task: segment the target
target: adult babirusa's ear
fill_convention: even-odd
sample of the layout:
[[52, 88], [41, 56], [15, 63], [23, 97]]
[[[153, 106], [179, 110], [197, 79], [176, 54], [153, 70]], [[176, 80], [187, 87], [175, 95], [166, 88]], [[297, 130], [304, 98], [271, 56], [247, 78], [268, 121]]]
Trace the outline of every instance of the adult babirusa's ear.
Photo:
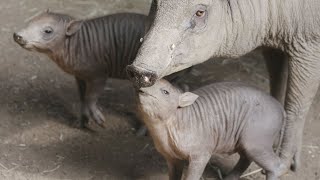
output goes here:
[[83, 21], [81, 20], [73, 20], [69, 22], [66, 28], [66, 34], [67, 36], [71, 36], [75, 34], [81, 27], [83, 23]]
[[186, 92], [182, 94], [179, 97], [179, 107], [185, 107], [193, 104], [199, 96], [193, 93], [189, 92]]

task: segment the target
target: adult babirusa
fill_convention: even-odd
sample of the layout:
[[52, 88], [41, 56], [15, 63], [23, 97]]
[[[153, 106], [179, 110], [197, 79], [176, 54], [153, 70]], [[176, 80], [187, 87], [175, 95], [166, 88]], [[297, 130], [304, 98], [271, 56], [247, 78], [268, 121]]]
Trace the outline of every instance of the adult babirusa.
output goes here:
[[[218, 0], [159, 0], [152, 3], [157, 5], [150, 15], [154, 15], [154, 21], [149, 31], [145, 37], [143, 43], [133, 64], [129, 66], [128, 70], [132, 80], [137, 86], [144, 87], [152, 86], [161, 77], [205, 61], [212, 57], [237, 57], [245, 54], [257, 48], [261, 48], [267, 61], [270, 74], [271, 93], [280, 100], [285, 98], [284, 102], [287, 118], [285, 132], [281, 152], [281, 157], [286, 160], [288, 169], [293, 157], [294, 163], [291, 169], [296, 169], [299, 164], [302, 142], [303, 130], [306, 116], [318, 88], [320, 76], [320, 25], [320, 1], [316, 0]], [[288, 72], [288, 79], [282, 76]]]

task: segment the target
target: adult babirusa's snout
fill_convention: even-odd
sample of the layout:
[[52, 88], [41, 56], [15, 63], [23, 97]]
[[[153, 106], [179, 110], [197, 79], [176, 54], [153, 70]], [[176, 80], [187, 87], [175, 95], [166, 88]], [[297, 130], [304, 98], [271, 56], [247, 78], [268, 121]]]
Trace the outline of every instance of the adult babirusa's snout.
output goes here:
[[17, 33], [14, 33], [13, 36], [14, 41], [18, 43], [20, 45], [25, 45], [26, 43], [26, 42], [23, 38], [22, 36]]
[[142, 68], [137, 67], [133, 65], [128, 65], [126, 70], [127, 70], [128, 77], [133, 83], [137, 88], [145, 87], [149, 87], [155, 84], [155, 83], [158, 78], [155, 72], [150, 71]]

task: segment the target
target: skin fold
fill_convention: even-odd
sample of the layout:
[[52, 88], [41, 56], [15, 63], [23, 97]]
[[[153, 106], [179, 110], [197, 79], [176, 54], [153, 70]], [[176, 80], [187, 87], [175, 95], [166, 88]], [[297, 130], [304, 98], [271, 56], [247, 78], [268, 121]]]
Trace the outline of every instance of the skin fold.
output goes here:
[[149, 13], [154, 17], [154, 21], [149, 31], [145, 37], [134, 63], [127, 68], [132, 72], [130, 77], [135, 84], [140, 87], [148, 87], [164, 76], [203, 62], [212, 57], [238, 57], [257, 49], [261, 51], [265, 57], [270, 74], [271, 94], [284, 104], [287, 115], [286, 125], [283, 142], [281, 146], [281, 158], [285, 160], [289, 170], [290, 164], [293, 171], [299, 168], [304, 125], [306, 117], [318, 88], [320, 80], [320, 47], [320, 1], [316, 0], [202, 0], [195, 1], [189, 0], [153, 0], [154, 12]]
[[227, 154], [239, 153], [240, 158], [237, 164], [234, 168], [224, 179], [231, 180], [239, 179], [241, 175], [253, 161], [266, 170], [267, 180], [275, 180], [280, 178], [286, 171], [286, 167], [282, 160], [277, 156], [272, 148], [275, 140], [282, 140], [283, 125], [285, 114], [284, 109], [280, 103], [269, 95], [257, 89], [241, 83], [235, 83], [231, 82], [219, 83], [209, 85], [192, 92], [183, 92], [164, 80], [160, 80], [153, 86], [139, 89], [139, 106], [144, 118], [143, 119], [152, 137], [157, 149], [166, 159], [168, 166], [170, 180], [178, 180], [182, 178], [182, 172], [185, 161], [189, 161], [189, 165], [185, 174], [184, 179], [189, 180], [199, 180], [212, 154], [226, 153]]

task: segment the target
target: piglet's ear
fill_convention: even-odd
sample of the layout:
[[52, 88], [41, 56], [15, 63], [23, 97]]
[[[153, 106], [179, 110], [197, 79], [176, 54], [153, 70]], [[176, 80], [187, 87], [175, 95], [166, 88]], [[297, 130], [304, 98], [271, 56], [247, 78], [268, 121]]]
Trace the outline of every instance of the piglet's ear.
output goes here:
[[66, 34], [67, 36], [71, 36], [75, 34], [81, 27], [83, 23], [83, 21], [81, 21], [73, 20], [69, 22], [66, 28]]
[[189, 92], [187, 92], [183, 93], [181, 96], [180, 94], [179, 101], [179, 107], [185, 107], [193, 104], [199, 96], [193, 93]]

